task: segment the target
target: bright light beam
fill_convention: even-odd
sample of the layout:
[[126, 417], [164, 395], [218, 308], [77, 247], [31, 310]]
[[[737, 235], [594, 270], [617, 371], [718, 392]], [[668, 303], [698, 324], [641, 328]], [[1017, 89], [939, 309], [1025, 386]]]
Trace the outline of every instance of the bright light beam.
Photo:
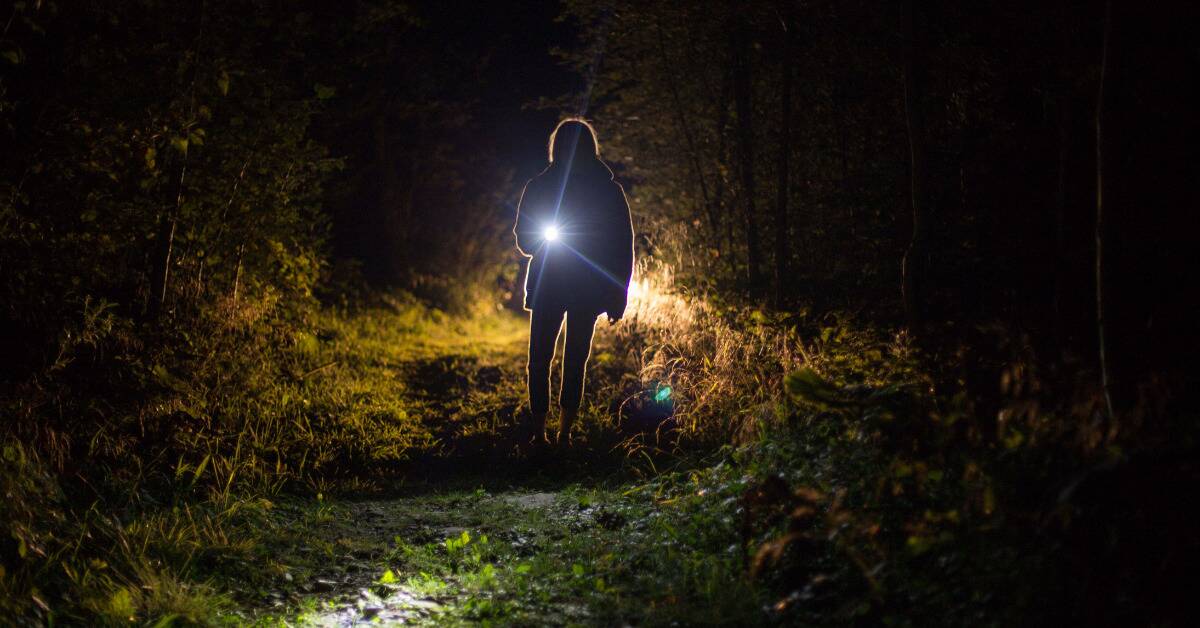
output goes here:
[[559, 229], [554, 225], [550, 225], [545, 228], [543, 232], [543, 236], [547, 242], [554, 242], [558, 240], [560, 236]]

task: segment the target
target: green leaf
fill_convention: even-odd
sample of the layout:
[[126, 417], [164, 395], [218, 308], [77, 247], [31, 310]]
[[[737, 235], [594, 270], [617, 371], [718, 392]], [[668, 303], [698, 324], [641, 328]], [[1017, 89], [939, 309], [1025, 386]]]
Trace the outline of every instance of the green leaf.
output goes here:
[[584, 567], [578, 563], [572, 564], [572, 573], [577, 577], [581, 577], [584, 575], [585, 571]]
[[326, 100], [334, 97], [336, 93], [336, 88], [318, 83], [314, 85], [314, 90], [318, 99], [321, 100]]
[[177, 614], [171, 613], [173, 614], [168, 614], [161, 617], [152, 625], [152, 628], [168, 628], [175, 625], [180, 616]]
[[186, 156], [188, 149], [189, 141], [187, 137], [176, 137], [171, 140], [172, 147], [182, 154]]
[[153, 375], [161, 382], [167, 382], [173, 379], [165, 367], [160, 364], [154, 366], [152, 370]]
[[203, 459], [201, 463], [196, 467], [190, 484], [194, 487], [198, 480], [199, 480], [211, 459], [211, 454], [207, 454]]
[[854, 405], [837, 387], [820, 377], [816, 372], [809, 368], [805, 368], [786, 375], [784, 383], [785, 389], [794, 401], [810, 403], [824, 408], [843, 407]]
[[387, 569], [378, 581], [382, 584], [392, 584], [397, 581], [397, 577], [391, 569]]

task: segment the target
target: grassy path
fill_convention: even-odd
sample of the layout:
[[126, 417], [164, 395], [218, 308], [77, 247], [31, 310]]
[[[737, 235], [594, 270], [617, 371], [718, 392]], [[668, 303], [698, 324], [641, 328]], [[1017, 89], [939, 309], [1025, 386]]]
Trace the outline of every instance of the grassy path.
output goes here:
[[759, 599], [742, 576], [746, 557], [735, 528], [735, 499], [746, 483], [730, 472], [640, 474], [613, 445], [611, 427], [585, 424], [583, 441], [571, 451], [549, 452], [532, 459], [518, 453], [509, 438], [523, 394], [524, 320], [506, 316], [474, 321], [422, 317], [406, 321], [390, 315], [337, 319], [327, 334], [332, 341], [312, 362], [336, 361], [341, 367], [323, 384], [368, 393], [372, 407], [403, 408], [390, 416], [411, 423], [402, 430], [413, 447], [407, 461], [375, 477], [362, 491], [343, 487], [312, 499], [281, 497], [266, 512], [258, 555], [263, 574], [234, 596], [242, 607], [234, 617], [263, 625], [349, 626], [367, 624], [607, 625], [630, 621], [640, 625], [744, 620], [760, 613]]

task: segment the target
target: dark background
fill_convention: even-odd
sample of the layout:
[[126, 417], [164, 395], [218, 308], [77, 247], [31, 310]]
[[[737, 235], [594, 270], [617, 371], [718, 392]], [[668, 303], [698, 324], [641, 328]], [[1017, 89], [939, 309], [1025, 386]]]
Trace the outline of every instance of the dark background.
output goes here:
[[[1196, 211], [1200, 206], [1200, 7], [1197, 3], [1065, 0], [1000, 2], [822, 0], [682, 3], [584, 0], [510, 3], [236, 0], [25, 0], [0, 9], [0, 389], [4, 443], [18, 443], [80, 495], [122, 495], [128, 487], [101, 477], [90, 446], [96, 434], [119, 434], [122, 453], [171, 462], [200, 424], [211, 425], [220, 447], [239, 452], [220, 412], [171, 410], [154, 433], [141, 420], [152, 395], [208, 377], [214, 390], [243, 392], [242, 373], [284, 375], [290, 349], [310, 339], [322, 314], [403, 302], [466, 316], [518, 308], [521, 276], [510, 230], [521, 185], [545, 166], [546, 137], [560, 117], [583, 114], [595, 121], [603, 156], [630, 195], [641, 276], [667, 277], [728, 329], [770, 328], [811, 342], [841, 325], [895, 340], [920, 362], [922, 402], [966, 417], [944, 430], [922, 432], [927, 412], [882, 448], [965, 469], [987, 468], [1013, 510], [1005, 522], [981, 519], [975, 532], [1039, 540], [1045, 556], [1065, 557], [1039, 575], [1067, 598], [1062, 615], [1121, 623], [1181, 620], [1197, 546], [1180, 504], [1195, 493], [1198, 372]], [[1080, 515], [1059, 526], [1067, 477]], [[169, 469], [147, 491], [169, 491]]]

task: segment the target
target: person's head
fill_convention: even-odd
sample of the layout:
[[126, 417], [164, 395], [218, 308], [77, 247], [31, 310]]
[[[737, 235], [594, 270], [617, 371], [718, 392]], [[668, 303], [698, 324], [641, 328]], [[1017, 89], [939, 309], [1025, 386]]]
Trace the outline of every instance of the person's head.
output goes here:
[[571, 117], [563, 120], [558, 124], [550, 136], [548, 147], [548, 156], [551, 163], [569, 164], [573, 161], [578, 162], [584, 158], [593, 159], [599, 159], [600, 152], [594, 129], [588, 121], [578, 117]]

